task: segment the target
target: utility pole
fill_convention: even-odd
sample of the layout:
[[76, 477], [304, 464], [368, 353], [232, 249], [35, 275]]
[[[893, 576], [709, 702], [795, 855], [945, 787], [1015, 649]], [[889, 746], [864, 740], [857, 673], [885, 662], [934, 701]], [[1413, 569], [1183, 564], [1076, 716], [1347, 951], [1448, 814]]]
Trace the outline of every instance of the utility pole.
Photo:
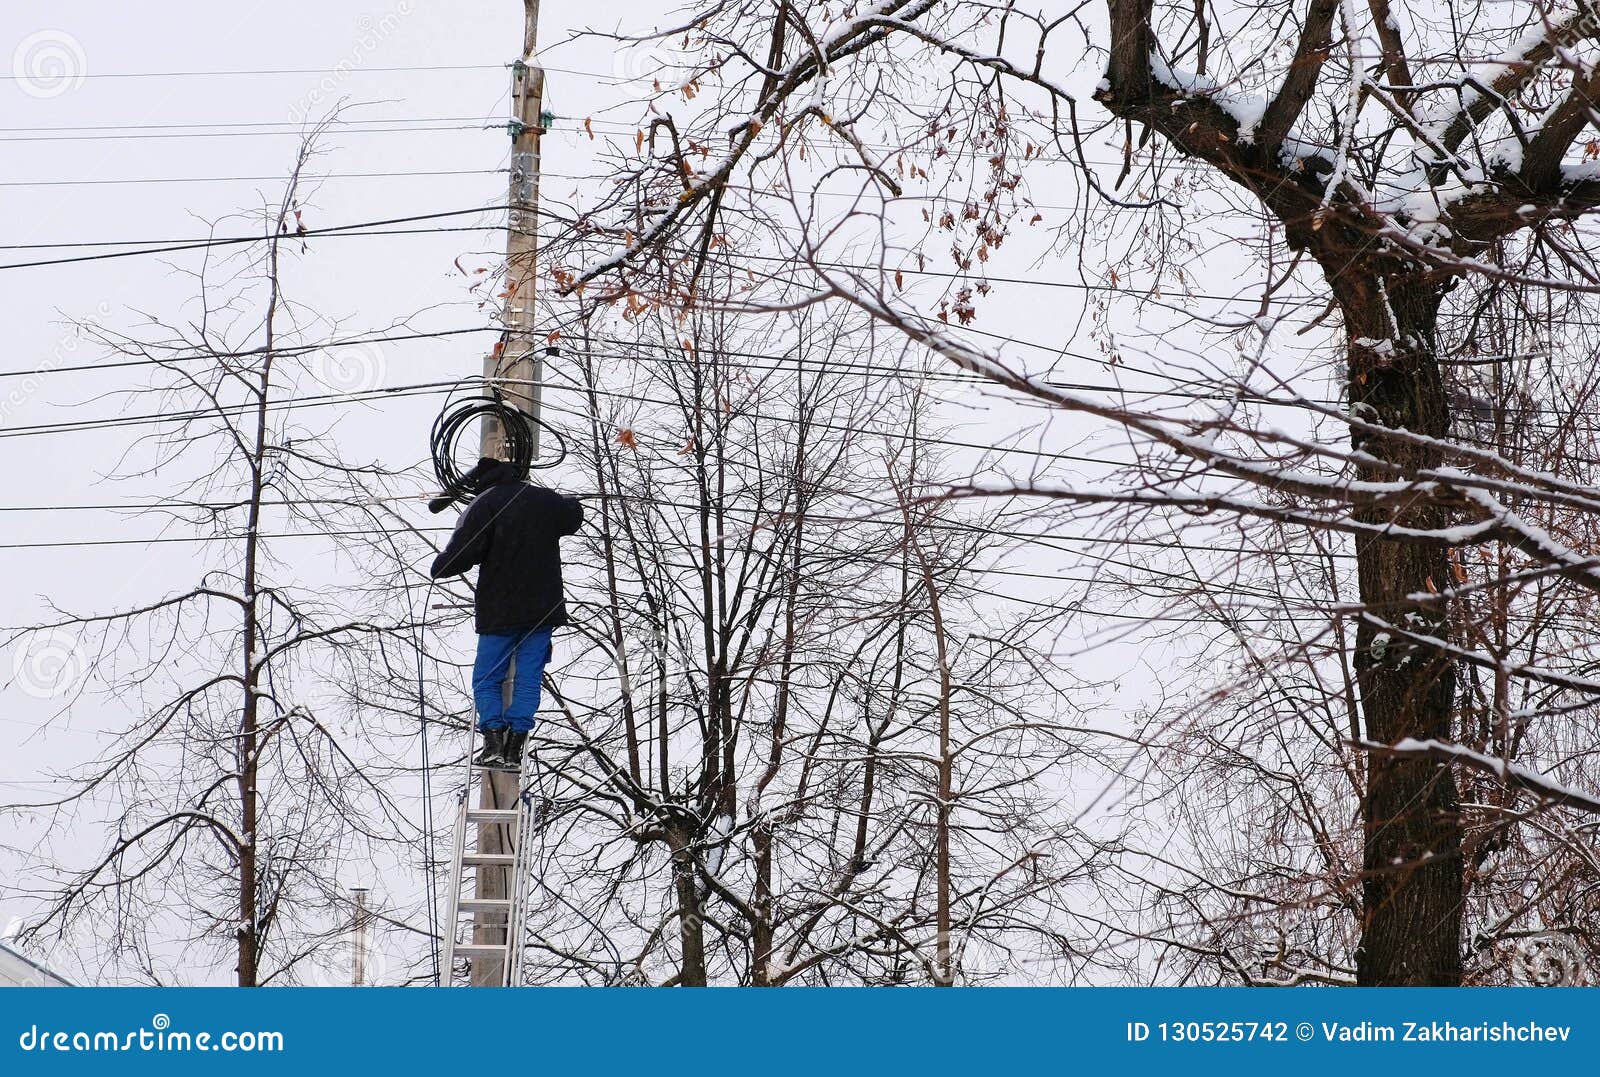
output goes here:
[[[505, 331], [500, 342], [484, 362], [484, 377], [498, 380], [504, 398], [528, 416], [535, 459], [539, 453], [538, 419], [542, 365], [536, 338], [535, 308], [538, 211], [544, 75], [536, 57], [539, 0], [523, 0], [526, 17], [521, 57], [512, 66], [512, 116], [508, 125], [512, 140], [511, 174], [509, 182], [506, 274], [503, 316]], [[486, 771], [480, 784], [480, 807], [494, 809], [515, 809], [520, 792], [516, 772]], [[509, 899], [512, 891], [509, 866], [474, 865], [474, 895], [479, 898]], [[474, 915], [473, 940], [475, 944], [504, 945], [508, 928], [501, 912], [479, 912]], [[500, 957], [469, 956], [469, 983], [473, 986], [498, 986], [505, 982], [506, 970]], [[484, 853], [512, 853], [509, 824], [481, 823], [477, 848]], [[505, 436], [497, 419], [485, 418], [481, 435], [481, 456], [505, 458]], [[518, 672], [514, 665], [506, 683], [507, 703]]]
[[[506, 274], [503, 319], [506, 328], [502, 340], [485, 360], [484, 373], [487, 378], [502, 379], [500, 388], [510, 402], [534, 420], [538, 419], [542, 366], [536, 334], [535, 308], [538, 211], [540, 175], [540, 138], [543, 132], [543, 101], [544, 75], [536, 56], [539, 0], [524, 0], [525, 27], [522, 57], [512, 65], [512, 118], [507, 122], [513, 142], [509, 184]], [[485, 419], [482, 434], [482, 456], [504, 457], [504, 433], [495, 419]], [[539, 455], [539, 427], [531, 421], [535, 457]]]

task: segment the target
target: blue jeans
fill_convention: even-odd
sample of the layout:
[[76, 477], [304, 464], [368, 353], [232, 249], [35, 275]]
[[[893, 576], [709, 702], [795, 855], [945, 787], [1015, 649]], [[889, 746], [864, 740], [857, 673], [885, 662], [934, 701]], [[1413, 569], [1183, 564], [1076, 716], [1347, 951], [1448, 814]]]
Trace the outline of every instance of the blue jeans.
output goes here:
[[[552, 652], [552, 629], [543, 629], [529, 632], [479, 635], [473, 674], [473, 690], [480, 730], [507, 727], [514, 731], [528, 732], [533, 729], [540, 701], [542, 676]], [[509, 707], [504, 703], [504, 685], [509, 675], [513, 681]]]

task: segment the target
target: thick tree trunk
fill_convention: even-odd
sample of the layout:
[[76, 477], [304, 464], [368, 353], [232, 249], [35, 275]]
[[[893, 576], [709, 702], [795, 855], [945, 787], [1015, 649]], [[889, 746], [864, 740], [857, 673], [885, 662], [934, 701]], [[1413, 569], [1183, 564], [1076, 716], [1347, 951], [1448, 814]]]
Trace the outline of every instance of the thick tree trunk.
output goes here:
[[236, 982], [239, 987], [252, 987], [258, 984], [258, 949], [259, 945], [257, 911], [258, 904], [256, 850], [257, 803], [256, 792], [257, 769], [255, 758], [257, 748], [256, 705], [253, 693], [245, 705], [237, 755], [242, 763], [238, 781], [240, 793], [243, 842], [239, 850], [238, 874], [239, 921], [236, 928], [237, 948]]
[[[1457, 791], [1450, 769], [1432, 762], [1371, 756], [1364, 799], [1364, 912], [1356, 976], [1361, 985], [1459, 985], [1463, 884]], [[1436, 319], [1441, 293], [1436, 283], [1412, 277], [1359, 274], [1347, 263], [1331, 281], [1348, 329], [1349, 393], [1356, 416], [1369, 422], [1440, 438], [1448, 434], [1448, 403], [1434, 347]], [[1357, 625], [1355, 658], [1366, 737], [1389, 744], [1407, 738], [1451, 738], [1455, 666], [1449, 656], [1364, 621]], [[1359, 590], [1365, 608], [1387, 623], [1440, 639], [1446, 632], [1444, 601], [1417, 600], [1451, 586], [1447, 551], [1418, 544], [1365, 538], [1357, 542]], [[1438, 450], [1357, 432], [1355, 447], [1409, 471], [1444, 463]], [[1398, 504], [1366, 512], [1367, 518], [1419, 526], [1444, 526], [1438, 507]], [[1361, 479], [1393, 480], [1393, 472], [1377, 465], [1360, 468]]]
[[692, 854], [688, 851], [686, 839], [672, 838], [673, 875], [677, 900], [682, 959], [678, 982], [680, 986], [707, 986], [707, 971], [704, 944], [704, 925], [696, 882]]
[[755, 885], [753, 905], [756, 915], [751, 924], [752, 934], [752, 965], [751, 982], [754, 987], [772, 986], [772, 963], [775, 946], [775, 936], [772, 916], [774, 900], [773, 887], [773, 830], [769, 823], [764, 821], [757, 824], [753, 832], [755, 871]]
[[[1436, 318], [1446, 282], [1409, 263], [1374, 232], [1370, 211], [1352, 207], [1343, 188], [1329, 189], [1328, 161], [1313, 155], [1285, 171], [1272, 132], [1288, 132], [1311, 95], [1324, 51], [1330, 8], [1315, 4], [1287, 82], [1255, 137], [1243, 139], [1237, 119], [1208, 95], [1163, 85], [1152, 76], [1153, 39], [1150, 0], [1108, 0], [1112, 47], [1097, 100], [1122, 119], [1147, 125], [1191, 159], [1203, 160], [1253, 194], [1282, 224], [1289, 248], [1315, 256], [1344, 315], [1348, 336], [1348, 384], [1352, 410], [1366, 422], [1442, 439], [1449, 432], [1447, 399], [1434, 347]], [[1362, 807], [1365, 833], [1362, 936], [1357, 955], [1357, 979], [1362, 984], [1459, 984], [1463, 881], [1457, 795], [1449, 769], [1429, 761], [1370, 758]], [[1436, 649], [1399, 640], [1398, 634], [1364, 620], [1357, 625], [1355, 661], [1366, 737], [1379, 741], [1451, 736], [1455, 663]], [[1360, 596], [1372, 614], [1417, 635], [1439, 637], [1446, 631], [1445, 604], [1427, 597], [1451, 585], [1445, 549], [1364, 537], [1356, 543]], [[1362, 480], [1393, 481], [1401, 473], [1444, 463], [1439, 450], [1357, 432], [1353, 441], [1376, 460], [1357, 469]], [[1446, 522], [1439, 507], [1401, 501], [1361, 510], [1365, 520], [1442, 527]]]

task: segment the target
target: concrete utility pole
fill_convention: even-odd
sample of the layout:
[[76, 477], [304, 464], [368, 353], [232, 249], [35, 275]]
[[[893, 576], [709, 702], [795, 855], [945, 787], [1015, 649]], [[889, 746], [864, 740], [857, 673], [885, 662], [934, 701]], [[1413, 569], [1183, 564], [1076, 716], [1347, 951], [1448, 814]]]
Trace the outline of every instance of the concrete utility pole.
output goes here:
[[[512, 118], [509, 123], [512, 140], [512, 162], [509, 186], [506, 282], [503, 316], [506, 331], [502, 341], [484, 361], [484, 376], [508, 380], [500, 385], [506, 400], [528, 415], [535, 459], [540, 449], [538, 418], [542, 369], [535, 324], [536, 258], [544, 76], [536, 55], [539, 0], [524, 0], [525, 26], [522, 55], [512, 67]], [[516, 772], [488, 771], [480, 785], [480, 807], [500, 809], [516, 808], [519, 792]], [[474, 895], [479, 898], [510, 898], [510, 867], [474, 865]], [[504, 945], [507, 928], [502, 912], [476, 912], [472, 938], [475, 944]], [[497, 957], [472, 956], [468, 982], [473, 986], [499, 986], [505, 982], [504, 961]], [[478, 849], [486, 853], [513, 853], [510, 825], [479, 823]], [[480, 454], [486, 457], [505, 458], [505, 437], [498, 420], [484, 419]], [[513, 665], [506, 687], [507, 701], [518, 672]]]
[[[502, 315], [507, 331], [500, 345], [484, 360], [485, 377], [506, 379], [501, 388], [510, 402], [537, 420], [541, 395], [538, 384], [542, 371], [535, 316], [537, 238], [544, 76], [536, 57], [539, 0], [524, 0], [525, 30], [522, 57], [512, 67], [512, 118], [508, 124], [513, 141], [508, 197], [509, 212], [507, 242], [506, 289]], [[482, 435], [482, 455], [503, 457], [504, 434], [496, 420], [485, 420]], [[539, 428], [532, 423], [534, 455], [538, 456]]]

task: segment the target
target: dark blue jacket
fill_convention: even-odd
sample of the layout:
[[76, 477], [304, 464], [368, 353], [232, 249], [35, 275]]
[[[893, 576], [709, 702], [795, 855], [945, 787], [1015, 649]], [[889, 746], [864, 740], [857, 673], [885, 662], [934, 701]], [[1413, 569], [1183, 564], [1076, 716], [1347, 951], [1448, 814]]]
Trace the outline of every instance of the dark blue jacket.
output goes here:
[[564, 602], [559, 539], [578, 531], [584, 516], [579, 500], [522, 481], [512, 467], [505, 465], [486, 476], [487, 487], [468, 505], [448, 543], [432, 564], [431, 574], [434, 579], [460, 574], [481, 565], [475, 600], [475, 627], [479, 634], [502, 634], [556, 627], [568, 623]]

